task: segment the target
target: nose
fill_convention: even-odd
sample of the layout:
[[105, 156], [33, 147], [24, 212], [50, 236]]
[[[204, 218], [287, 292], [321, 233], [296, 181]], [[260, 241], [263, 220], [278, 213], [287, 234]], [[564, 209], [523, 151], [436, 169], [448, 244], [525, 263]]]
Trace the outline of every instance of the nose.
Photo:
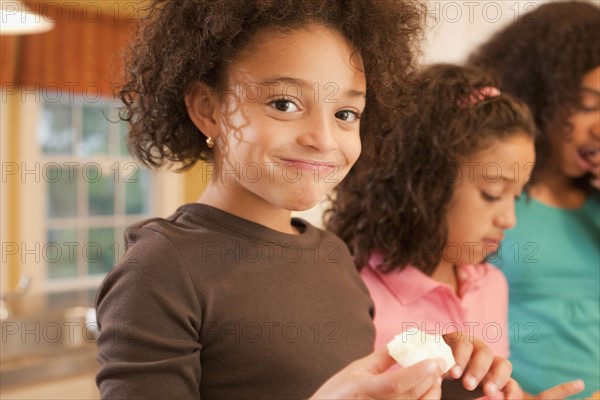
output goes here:
[[503, 229], [508, 229], [513, 228], [516, 224], [515, 200], [511, 199], [507, 203], [500, 211], [496, 216], [495, 221], [495, 225]]
[[327, 152], [338, 148], [338, 143], [335, 135], [336, 123], [333, 117], [324, 111], [316, 111], [308, 115], [308, 120], [302, 134], [298, 138], [298, 143], [304, 146], [311, 147], [321, 152]]

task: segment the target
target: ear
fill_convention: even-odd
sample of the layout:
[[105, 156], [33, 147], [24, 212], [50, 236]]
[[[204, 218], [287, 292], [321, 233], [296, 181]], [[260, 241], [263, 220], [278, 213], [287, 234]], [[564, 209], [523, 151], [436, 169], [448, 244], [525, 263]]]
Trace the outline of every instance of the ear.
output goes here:
[[188, 115], [193, 123], [205, 136], [215, 138], [219, 134], [217, 123], [216, 113], [218, 109], [217, 97], [214, 90], [207, 85], [201, 82], [194, 83], [190, 92], [184, 97]]

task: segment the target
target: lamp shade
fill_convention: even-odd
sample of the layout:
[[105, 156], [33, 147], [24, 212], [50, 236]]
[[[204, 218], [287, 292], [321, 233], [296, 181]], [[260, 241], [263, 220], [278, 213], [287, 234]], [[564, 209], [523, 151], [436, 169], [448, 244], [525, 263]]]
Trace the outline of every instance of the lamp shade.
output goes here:
[[47, 32], [53, 28], [53, 22], [38, 14], [27, 10], [25, 6], [21, 1], [15, 0], [0, 0], [0, 35], [21, 35]]

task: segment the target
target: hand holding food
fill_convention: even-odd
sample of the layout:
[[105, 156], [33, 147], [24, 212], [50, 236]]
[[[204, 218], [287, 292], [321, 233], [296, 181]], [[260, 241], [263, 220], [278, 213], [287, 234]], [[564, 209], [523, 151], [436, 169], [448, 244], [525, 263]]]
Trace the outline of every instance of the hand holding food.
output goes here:
[[387, 346], [390, 355], [403, 367], [408, 367], [426, 359], [440, 358], [444, 360], [446, 364], [445, 373], [449, 371], [456, 363], [451, 349], [440, 335], [428, 334], [414, 328], [397, 335]]

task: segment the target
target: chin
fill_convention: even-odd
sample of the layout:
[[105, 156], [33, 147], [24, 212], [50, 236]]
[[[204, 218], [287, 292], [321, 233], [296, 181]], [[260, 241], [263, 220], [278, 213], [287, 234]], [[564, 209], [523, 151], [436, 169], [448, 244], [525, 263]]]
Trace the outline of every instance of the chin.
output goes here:
[[[482, 263], [486, 261], [488, 255], [484, 254], [484, 252], [482, 251], [475, 251], [475, 253], [470, 256], [466, 257], [462, 257], [459, 261], [455, 262], [455, 264], [460, 265], [465, 265], [478, 264]], [[496, 253], [497, 249], [492, 250], [491, 248], [489, 254], [490, 255]]]
[[567, 171], [563, 171], [563, 174], [568, 178], [573, 179], [575, 180], [580, 179], [588, 175], [588, 171], [584, 171], [578, 168], [573, 168]]
[[285, 199], [281, 207], [290, 211], [305, 211], [310, 209], [316, 206], [320, 201], [323, 195], [312, 195], [308, 193], [300, 193], [293, 197]]
[[319, 203], [330, 188], [322, 186], [310, 184], [311, 185], [300, 185], [287, 193], [281, 199], [280, 207], [290, 211], [305, 211], [314, 207]]
[[318, 200], [314, 200], [312, 201], [289, 201], [281, 208], [283, 208], [290, 211], [295, 211], [299, 212], [308, 210], [316, 206], [319, 202]]

